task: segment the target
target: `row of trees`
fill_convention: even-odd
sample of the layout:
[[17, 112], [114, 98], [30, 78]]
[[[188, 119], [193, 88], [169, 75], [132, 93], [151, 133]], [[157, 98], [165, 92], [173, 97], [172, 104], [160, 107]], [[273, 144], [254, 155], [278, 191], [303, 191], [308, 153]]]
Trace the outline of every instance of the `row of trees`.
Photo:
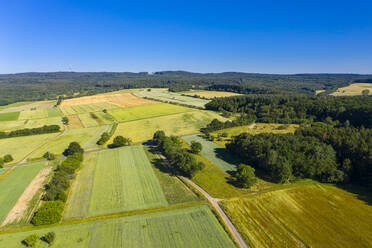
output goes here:
[[244, 114], [232, 121], [228, 121], [224, 122], [220, 121], [217, 119], [212, 120], [206, 127], [201, 129], [201, 133], [202, 132], [205, 134], [207, 134], [211, 132], [227, 128], [238, 126], [248, 125], [253, 123], [255, 119], [255, 116]]
[[206, 105], [207, 109], [218, 111], [225, 111], [237, 113], [245, 113], [251, 116], [259, 122], [270, 123], [304, 123], [314, 121], [336, 121], [341, 124], [358, 127], [362, 126], [372, 128], [372, 97], [312, 97], [300, 95], [248, 95], [246, 96], [239, 96], [214, 99]]
[[16, 137], [25, 136], [35, 135], [42, 134], [51, 133], [55, 133], [60, 131], [60, 126], [56, 125], [44, 125], [43, 127], [35, 128], [28, 128], [16, 130], [9, 132], [0, 132], [0, 139]]
[[51, 246], [54, 242], [56, 236], [54, 232], [49, 232], [47, 233], [41, 237], [40, 237], [36, 234], [32, 234], [27, 236], [21, 243], [28, 247], [36, 247], [39, 241], [39, 240], [44, 242], [48, 244], [48, 246]]
[[66, 192], [70, 186], [70, 181], [83, 160], [83, 153], [84, 151], [81, 147], [77, 142], [71, 142], [68, 147], [63, 153], [67, 158], [57, 167], [51, 180], [46, 186], [46, 192], [43, 197], [44, 202], [45, 201], [32, 218], [31, 223], [35, 225], [44, 225], [56, 223], [61, 220], [65, 202], [67, 200], [67, 196]]
[[[194, 158], [187, 149], [182, 148], [182, 142], [179, 137], [173, 136], [169, 137], [165, 135], [164, 131], [158, 131], [154, 133], [153, 140], [154, 144], [158, 146], [162, 151], [167, 158], [171, 166], [176, 169], [180, 172], [189, 177], [193, 177], [197, 172], [203, 169], [204, 164], [196, 161], [195, 156]], [[201, 151], [201, 146], [194, 143], [193, 147], [192, 152], [197, 153]]]

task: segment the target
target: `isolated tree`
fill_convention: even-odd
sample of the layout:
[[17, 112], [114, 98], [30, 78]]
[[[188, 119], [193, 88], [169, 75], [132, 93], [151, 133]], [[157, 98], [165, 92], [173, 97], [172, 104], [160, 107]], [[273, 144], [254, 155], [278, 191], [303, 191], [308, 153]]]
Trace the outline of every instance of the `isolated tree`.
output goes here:
[[103, 113], [107, 113], [107, 109], [103, 109]]
[[5, 163], [7, 163], [13, 161], [13, 159], [12, 155], [8, 154], [6, 155], [5, 155], [3, 159]]
[[367, 89], [366, 89], [362, 91], [362, 95], [364, 96], [368, 96], [370, 91]]
[[153, 141], [155, 145], [159, 145], [161, 142], [165, 137], [165, 132], [161, 130], [159, 130], [155, 132], [153, 136]]
[[66, 117], [64, 117], [62, 118], [62, 122], [64, 125], [68, 125], [69, 121], [70, 120]]
[[27, 236], [23, 241], [22, 243], [29, 247], [35, 247], [39, 239], [39, 236], [35, 234], [30, 234], [32, 235]]
[[242, 164], [241, 163], [238, 167], [238, 169], [236, 175], [236, 180], [238, 184], [239, 185], [244, 188], [249, 188], [254, 185], [257, 181], [257, 179], [255, 176], [255, 169], [248, 165]]
[[53, 153], [47, 152], [43, 155], [43, 159], [44, 158], [48, 160], [54, 160], [55, 159], [55, 155]]
[[195, 154], [199, 154], [200, 153], [202, 149], [202, 145], [201, 143], [196, 141], [192, 141], [191, 144], [191, 152]]
[[84, 151], [82, 147], [81, 147], [79, 143], [75, 142], [71, 142], [69, 145], [69, 146], [63, 153], [64, 156], [74, 155], [76, 153], [84, 153]]
[[109, 145], [110, 148], [114, 148], [119, 147], [127, 146], [131, 144], [131, 140], [128, 138], [126, 138], [122, 136], [116, 136], [113, 141], [113, 144]]
[[49, 246], [51, 246], [54, 242], [56, 236], [54, 232], [48, 232], [48, 233], [44, 235], [41, 239], [45, 242], [48, 243]]

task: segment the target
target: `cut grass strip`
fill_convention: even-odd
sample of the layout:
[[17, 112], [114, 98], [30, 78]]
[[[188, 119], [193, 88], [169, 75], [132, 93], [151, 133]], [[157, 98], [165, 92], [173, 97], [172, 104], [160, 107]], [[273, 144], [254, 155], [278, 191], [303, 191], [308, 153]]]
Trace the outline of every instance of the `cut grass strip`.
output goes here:
[[0, 113], [0, 121], [13, 121], [18, 120], [20, 113], [21, 112], [10, 112], [8, 113]]

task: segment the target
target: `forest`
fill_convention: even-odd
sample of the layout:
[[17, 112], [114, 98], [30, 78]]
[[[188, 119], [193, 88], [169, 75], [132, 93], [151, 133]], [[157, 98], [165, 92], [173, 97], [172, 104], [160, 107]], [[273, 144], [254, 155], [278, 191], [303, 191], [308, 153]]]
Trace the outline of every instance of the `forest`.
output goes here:
[[57, 99], [59, 95], [63, 95], [67, 98], [79, 96], [92, 95], [99, 93], [125, 89], [144, 87], [153, 87], [155, 88], [177, 86], [176, 88], [185, 88], [191, 87], [196, 88], [200, 88], [231, 91], [244, 93], [267, 94], [276, 94], [297, 93], [314, 95], [316, 90], [323, 90], [330, 92], [354, 82], [354, 81], [369, 80], [372, 76], [353, 74], [300, 74], [288, 75], [266, 74], [242, 73], [235, 72], [217, 73], [194, 73], [182, 71], [164, 71], [150, 74], [146, 72], [135, 73], [125, 72], [121, 73], [107, 72], [62, 72], [38, 73], [0, 74], [0, 106], [20, 101], [31, 101], [51, 99]]

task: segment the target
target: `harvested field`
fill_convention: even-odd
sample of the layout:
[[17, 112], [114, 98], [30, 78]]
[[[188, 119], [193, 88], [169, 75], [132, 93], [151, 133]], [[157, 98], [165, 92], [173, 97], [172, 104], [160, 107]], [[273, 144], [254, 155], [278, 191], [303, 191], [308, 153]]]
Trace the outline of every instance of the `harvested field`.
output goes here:
[[91, 96], [87, 96], [83, 97], [64, 100], [61, 105], [62, 107], [67, 106], [73, 106], [86, 104], [101, 103], [105, 103], [103, 102], [110, 103], [116, 105], [120, 107], [129, 107], [143, 105], [157, 104], [159, 102], [144, 99], [135, 96], [130, 93], [119, 93], [115, 94], [103, 94]]
[[118, 108], [118, 106], [110, 103], [104, 102], [100, 102], [102, 103], [96, 103], [80, 105], [65, 106], [61, 106], [59, 107], [63, 114], [66, 115], [70, 115], [87, 113], [94, 112], [102, 111], [105, 109], [109, 109]]
[[33, 109], [38, 109], [51, 108], [55, 105], [56, 101], [41, 101], [39, 102], [21, 102], [15, 103], [8, 105], [4, 106], [0, 106], [0, 113], [12, 112], [16, 112], [25, 111]]
[[165, 102], [167, 102], [179, 104], [183, 104], [197, 107], [202, 108], [204, 108], [205, 104], [209, 102], [211, 100], [200, 99], [187, 96], [183, 96], [179, 93], [169, 92], [168, 89], [151, 89], [151, 91], [144, 90], [144, 91], [137, 92], [133, 93], [135, 95], [139, 97], [146, 97], [157, 100]]
[[63, 125], [61, 121], [61, 117], [54, 117], [52, 118], [37, 119], [29, 120], [24, 120], [0, 122], [0, 131], [11, 131], [19, 129], [30, 128], [36, 128], [41, 127], [45, 125], [58, 125], [61, 127], [61, 131], [63, 129]]
[[158, 130], [163, 130], [168, 135], [182, 135], [195, 133], [199, 132], [201, 127], [203, 127], [215, 118], [225, 122], [226, 119], [218, 115], [217, 113], [209, 111], [201, 111], [196, 110], [190, 112], [146, 119], [135, 121], [128, 122], [119, 124], [117, 129], [113, 137], [109, 143], [110, 143], [115, 136], [120, 135], [131, 138], [133, 142], [138, 142], [147, 140], [152, 139], [154, 132]]
[[38, 163], [17, 167], [13, 170], [5, 177], [0, 181], [1, 194], [0, 195], [0, 223], [4, 223], [3, 222], [10, 211], [14, 206], [26, 188], [34, 178], [44, 166], [44, 162], [40, 162], [42, 163]]
[[86, 113], [82, 114], [79, 114], [78, 117], [79, 118], [81, 122], [84, 127], [94, 127], [99, 125], [96, 119], [94, 119], [91, 115], [91, 113]]
[[351, 85], [341, 88], [337, 89], [337, 91], [332, 93], [331, 95], [336, 96], [353, 96], [362, 95], [362, 91], [365, 90], [369, 90], [369, 95], [372, 95], [372, 84], [370, 83], [356, 83], [352, 84], [349, 84]]
[[17, 202], [8, 214], [4, 221], [3, 220], [2, 226], [13, 223], [17, 223], [21, 221], [26, 213], [27, 210], [31, 201], [35, 195], [43, 186], [46, 178], [52, 170], [52, 168], [50, 167], [46, 167], [39, 171], [39, 172], [35, 177], [30, 183], [20, 197], [19, 197]]
[[10, 248], [20, 248], [24, 246], [20, 242], [28, 235], [36, 233], [40, 236], [48, 232], [52, 231], [56, 233], [55, 247], [72, 247], [77, 248], [100, 247], [112, 247], [119, 248], [123, 247], [138, 248], [144, 247], [149, 248], [167, 247], [190, 248], [226, 248], [235, 247], [232, 241], [220, 225], [216, 218], [206, 206], [194, 207], [161, 212], [95, 221], [72, 225], [65, 225], [33, 231], [6, 234], [0, 235], [0, 246]]
[[183, 92], [184, 95], [193, 96], [197, 95], [197, 96], [211, 99], [212, 98], [219, 97], [223, 97], [238, 96], [242, 94], [232, 92], [214, 91], [186, 91], [188, 92]]
[[0, 113], [0, 122], [3, 121], [14, 121], [18, 120], [20, 113], [21, 112], [11, 112], [7, 113]]
[[151, 105], [139, 106], [127, 108], [113, 109], [107, 112], [112, 116], [119, 122], [125, 122], [130, 121], [150, 118], [154, 117], [163, 116], [180, 113], [191, 111], [194, 110], [189, 108], [168, 104], [159, 104], [155, 105]]
[[83, 126], [78, 116], [79, 115], [70, 115], [66, 117], [69, 119], [68, 126], [69, 129], [76, 129], [83, 128]]
[[315, 183], [311, 185], [306, 185], [259, 194], [245, 198], [223, 201], [222, 206], [225, 211], [237, 228], [250, 247], [367, 247], [371, 247], [372, 241], [372, 231], [370, 227], [372, 220], [372, 207], [367, 203], [358, 199], [358, 196], [329, 185]]

